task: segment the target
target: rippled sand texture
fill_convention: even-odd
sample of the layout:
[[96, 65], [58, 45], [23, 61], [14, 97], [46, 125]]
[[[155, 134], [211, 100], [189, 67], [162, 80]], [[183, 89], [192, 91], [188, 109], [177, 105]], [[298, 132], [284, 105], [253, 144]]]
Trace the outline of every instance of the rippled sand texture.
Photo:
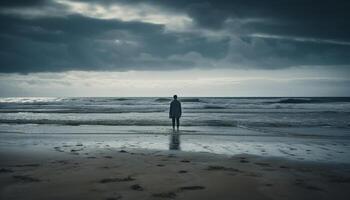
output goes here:
[[53, 143], [43, 140], [31, 145], [27, 145], [20, 148], [10, 144], [1, 147], [0, 156], [0, 199], [106, 199], [237, 199], [348, 199], [350, 182], [350, 169], [348, 164], [295, 161], [279, 158], [262, 157], [243, 154], [232, 156], [226, 156], [208, 153], [191, 153], [175, 150], [146, 150], [131, 148], [117, 148], [106, 142], [86, 142], [80, 139], [79, 142], [72, 140], [68, 142], [57, 141]]

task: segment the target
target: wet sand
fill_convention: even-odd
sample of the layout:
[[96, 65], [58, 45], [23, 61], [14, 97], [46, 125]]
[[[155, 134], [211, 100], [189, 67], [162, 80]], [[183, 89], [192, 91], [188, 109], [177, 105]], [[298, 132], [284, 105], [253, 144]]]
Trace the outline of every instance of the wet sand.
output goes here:
[[102, 142], [94, 144], [81, 142], [66, 142], [47, 143], [39, 140], [31, 144], [24, 145], [20, 148], [14, 144], [9, 143], [0, 147], [0, 199], [98, 199], [105, 200], [128, 199], [319, 199], [348, 199], [350, 182], [350, 165], [345, 163], [299, 161], [276, 157], [258, 156], [243, 154], [233, 156], [199, 152], [187, 152], [175, 150], [156, 150], [122, 147], [114, 147]]

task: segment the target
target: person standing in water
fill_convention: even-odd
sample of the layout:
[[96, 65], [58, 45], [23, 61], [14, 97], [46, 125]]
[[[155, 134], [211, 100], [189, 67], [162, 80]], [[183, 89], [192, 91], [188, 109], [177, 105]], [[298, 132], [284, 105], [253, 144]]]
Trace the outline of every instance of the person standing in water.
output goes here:
[[177, 130], [179, 130], [180, 120], [180, 119], [182, 112], [181, 108], [181, 104], [177, 99], [177, 95], [175, 95], [173, 96], [174, 100], [170, 103], [169, 118], [173, 119], [172, 120], [172, 126], [174, 131], [175, 129], [175, 122], [176, 120]]

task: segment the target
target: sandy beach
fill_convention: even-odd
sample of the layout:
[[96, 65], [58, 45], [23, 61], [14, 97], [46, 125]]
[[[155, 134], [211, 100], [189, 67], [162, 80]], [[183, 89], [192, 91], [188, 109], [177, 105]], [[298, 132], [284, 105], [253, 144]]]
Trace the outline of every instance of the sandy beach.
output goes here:
[[192, 152], [176, 150], [165, 150], [134, 148], [130, 146], [118, 147], [112, 146], [105, 137], [99, 141], [93, 142], [86, 139], [73, 140], [66, 135], [66, 140], [51, 140], [41, 137], [26, 136], [33, 138], [23, 143], [3, 138], [0, 150], [0, 199], [100, 199], [104, 200], [127, 199], [348, 199], [350, 182], [350, 164], [340, 162], [320, 162], [301, 160], [293, 160], [281, 157], [261, 156], [245, 154], [227, 155], [202, 152]]

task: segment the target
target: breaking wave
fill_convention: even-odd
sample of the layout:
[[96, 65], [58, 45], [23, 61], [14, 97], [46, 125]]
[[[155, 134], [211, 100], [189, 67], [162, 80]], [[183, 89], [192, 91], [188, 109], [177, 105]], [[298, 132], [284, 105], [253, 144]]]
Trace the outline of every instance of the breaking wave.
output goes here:
[[342, 97], [328, 97], [326, 98], [292, 98], [282, 99], [275, 102], [267, 102], [265, 103], [270, 103], [293, 104], [298, 104], [315, 103], [328, 103], [345, 102], [350, 102], [350, 98]]

